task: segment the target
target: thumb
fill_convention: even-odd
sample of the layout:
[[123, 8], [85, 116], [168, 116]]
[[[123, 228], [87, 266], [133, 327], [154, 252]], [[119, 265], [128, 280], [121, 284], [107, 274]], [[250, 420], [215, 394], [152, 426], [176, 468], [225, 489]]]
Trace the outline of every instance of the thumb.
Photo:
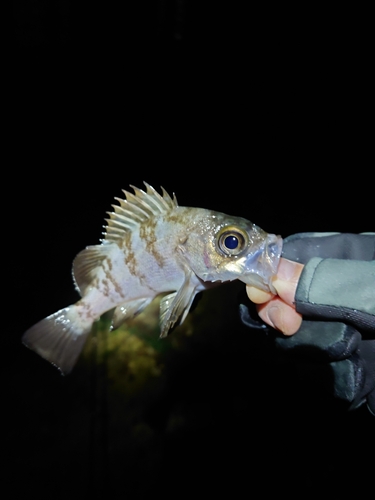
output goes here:
[[304, 265], [281, 257], [280, 261], [277, 274], [273, 282], [273, 286], [274, 286], [280, 298], [285, 302], [291, 306], [293, 306], [297, 287]]

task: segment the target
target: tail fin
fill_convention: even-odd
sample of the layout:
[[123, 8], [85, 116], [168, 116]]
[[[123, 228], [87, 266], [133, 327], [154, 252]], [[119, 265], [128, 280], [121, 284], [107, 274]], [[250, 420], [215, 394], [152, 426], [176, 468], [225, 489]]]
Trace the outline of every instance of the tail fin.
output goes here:
[[75, 306], [73, 305], [57, 312], [40, 321], [25, 332], [22, 338], [22, 342], [29, 348], [54, 365], [65, 375], [71, 372], [82, 350], [88, 335], [91, 331], [92, 323], [87, 324], [82, 326]]

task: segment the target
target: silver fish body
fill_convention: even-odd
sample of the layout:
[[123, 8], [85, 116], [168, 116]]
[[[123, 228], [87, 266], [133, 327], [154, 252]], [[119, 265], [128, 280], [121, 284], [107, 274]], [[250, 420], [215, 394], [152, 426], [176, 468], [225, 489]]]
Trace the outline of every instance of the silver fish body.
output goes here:
[[69, 373], [76, 362], [94, 322], [105, 312], [113, 310], [112, 329], [118, 328], [123, 322], [139, 313], [159, 294], [165, 294], [160, 303], [160, 336], [164, 338], [174, 326], [183, 322], [197, 293], [211, 287], [212, 283], [228, 281], [237, 279], [267, 291], [273, 291], [272, 277], [276, 274], [282, 247], [282, 237], [267, 233], [246, 219], [200, 208], [182, 207], [162, 187], [162, 195], [146, 183], [146, 192], [132, 186], [135, 194], [125, 191], [125, 200], [115, 198], [119, 203], [109, 215], [105, 233], [100, 245], [90, 246], [78, 254], [73, 263], [73, 277], [81, 298], [78, 302], [49, 316], [27, 330], [22, 339], [24, 344], [55, 365], [65, 374]]

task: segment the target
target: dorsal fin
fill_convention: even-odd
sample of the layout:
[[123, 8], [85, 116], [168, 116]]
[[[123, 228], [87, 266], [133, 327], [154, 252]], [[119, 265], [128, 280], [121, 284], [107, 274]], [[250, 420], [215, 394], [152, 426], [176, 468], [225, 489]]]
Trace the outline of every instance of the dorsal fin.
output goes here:
[[114, 245], [105, 244], [100, 245], [88, 246], [77, 255], [74, 260], [73, 263], [72, 273], [76, 289], [83, 296], [86, 290], [86, 289], [92, 282], [95, 277], [97, 270], [103, 260], [112, 249]]
[[106, 219], [107, 225], [103, 234], [105, 242], [117, 242], [124, 237], [125, 233], [129, 231], [133, 231], [142, 222], [152, 217], [176, 208], [178, 204], [174, 193], [172, 199], [162, 186], [162, 196], [152, 187], [144, 181], [146, 188], [146, 192], [131, 185], [130, 187], [134, 190], [135, 195], [123, 189], [126, 199], [114, 198], [121, 205], [112, 205], [114, 212], [108, 212], [110, 219]]

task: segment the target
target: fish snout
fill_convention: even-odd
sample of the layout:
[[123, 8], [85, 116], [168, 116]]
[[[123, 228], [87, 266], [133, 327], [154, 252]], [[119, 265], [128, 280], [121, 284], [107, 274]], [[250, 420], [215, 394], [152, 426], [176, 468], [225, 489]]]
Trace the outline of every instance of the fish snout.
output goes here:
[[274, 234], [268, 234], [268, 235], [261, 247], [247, 255], [245, 261], [240, 279], [244, 283], [251, 285], [266, 291], [276, 292], [272, 284], [272, 278], [276, 275], [282, 250], [283, 240], [281, 237]]

